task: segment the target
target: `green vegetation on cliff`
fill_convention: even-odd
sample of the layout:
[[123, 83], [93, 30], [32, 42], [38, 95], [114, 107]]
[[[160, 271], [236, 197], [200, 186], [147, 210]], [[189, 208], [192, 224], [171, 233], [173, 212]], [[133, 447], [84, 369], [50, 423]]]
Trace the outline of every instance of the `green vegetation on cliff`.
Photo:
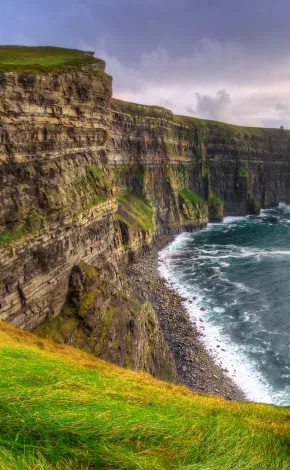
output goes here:
[[224, 214], [224, 206], [223, 202], [220, 197], [217, 196], [212, 190], [213, 189], [209, 189], [208, 194], [208, 201], [210, 217], [210, 220], [220, 220], [223, 218]]
[[208, 206], [206, 202], [199, 196], [194, 193], [188, 189], [184, 189], [179, 192], [179, 196], [181, 200], [182, 211], [181, 212], [184, 218], [185, 223], [189, 222], [195, 224], [206, 224], [208, 221]]
[[244, 179], [248, 179], [248, 172], [247, 168], [243, 167], [241, 167], [238, 172], [239, 177]]
[[185, 189], [179, 192], [180, 195], [185, 201], [193, 203], [200, 203], [202, 199], [200, 197], [189, 190], [187, 189]]
[[[174, 115], [174, 122], [180, 125], [196, 130], [205, 135], [210, 134], [212, 138], [217, 135], [226, 139], [237, 138], [241, 136], [254, 137], [272, 137], [281, 138], [281, 131], [283, 134], [283, 138], [290, 139], [290, 130], [284, 130], [273, 128], [264, 128], [240, 126], [211, 120], [208, 120], [187, 116]], [[251, 142], [245, 143], [244, 141], [242, 145], [244, 147], [251, 148]]]
[[208, 201], [209, 205], [216, 206], [223, 206], [223, 202], [220, 197], [218, 197], [211, 189], [209, 192]]
[[142, 165], [134, 163], [129, 165], [127, 164], [119, 166], [113, 169], [115, 180], [116, 185], [124, 191], [129, 191], [129, 192], [141, 195], [143, 194], [144, 187], [144, 183], [145, 167]]
[[109, 195], [110, 191], [110, 184], [107, 175], [103, 169], [96, 165], [88, 165], [84, 173], [78, 176], [73, 180], [71, 189], [69, 197], [72, 202], [82, 199], [82, 208], [81, 212], [85, 211], [97, 205], [106, 201]]
[[156, 106], [151, 106], [134, 103], [124, 101], [116, 99], [112, 99], [111, 105], [112, 109], [123, 113], [128, 114], [133, 117], [148, 117], [161, 118], [169, 120], [173, 119], [173, 112], [162, 107]]
[[70, 49], [55, 47], [37, 47], [15, 46], [0, 46], [0, 71], [9, 71], [34, 72], [56, 70], [101, 62], [100, 60], [93, 57], [94, 52], [86, 52], [74, 49]]
[[31, 209], [25, 216], [18, 213], [13, 213], [7, 214], [6, 227], [0, 231], [0, 246], [4, 246], [27, 235], [35, 234], [42, 229], [45, 218], [44, 213], [38, 209]]
[[51, 340], [59, 344], [69, 344], [122, 367], [129, 367], [134, 370], [148, 371], [160, 379], [172, 382], [176, 382], [176, 368], [169, 350], [163, 339], [154, 310], [145, 298], [132, 290], [129, 283], [123, 283], [122, 288], [116, 286], [114, 280], [114, 266], [104, 261], [101, 270], [83, 262], [74, 267], [69, 282], [67, 301], [61, 314], [38, 326], [34, 332], [40, 337]]
[[260, 214], [261, 205], [259, 201], [250, 193], [248, 195], [247, 209], [249, 214], [258, 215]]
[[124, 221], [129, 224], [136, 228], [140, 228], [146, 231], [153, 229], [153, 210], [151, 205], [149, 201], [143, 197], [132, 193], [128, 193], [118, 198], [119, 204], [119, 211], [116, 218], [118, 220]]
[[137, 470], [245, 470], [286, 470], [290, 468], [289, 457], [289, 409], [258, 404], [227, 402], [222, 399], [195, 394], [184, 388], [157, 381], [147, 374], [136, 373], [113, 366], [76, 349], [63, 345], [56, 345], [0, 322], [0, 392], [1, 402], [0, 425], [0, 470], [11, 470], [82, 470], [108, 469]]
[[290, 130], [283, 130], [275, 128], [264, 128], [240, 126], [212, 120], [208, 120], [189, 116], [175, 115], [168, 109], [157, 106], [150, 106], [113, 99], [112, 102], [112, 109], [129, 115], [133, 117], [139, 116], [151, 118], [162, 118], [178, 125], [183, 126], [189, 130], [188, 139], [193, 140], [199, 139], [199, 143], [203, 142], [204, 138], [208, 135], [212, 137], [218, 136], [227, 139], [240, 139], [242, 135], [250, 139], [247, 141], [242, 140], [238, 141], [240, 148], [246, 150], [251, 150], [252, 146], [251, 137], [262, 137], [282, 139], [290, 140]]
[[8, 229], [0, 232], [0, 246], [1, 246], [5, 245], [11, 241], [21, 238], [27, 233], [24, 227], [23, 227], [16, 231], [12, 231]]

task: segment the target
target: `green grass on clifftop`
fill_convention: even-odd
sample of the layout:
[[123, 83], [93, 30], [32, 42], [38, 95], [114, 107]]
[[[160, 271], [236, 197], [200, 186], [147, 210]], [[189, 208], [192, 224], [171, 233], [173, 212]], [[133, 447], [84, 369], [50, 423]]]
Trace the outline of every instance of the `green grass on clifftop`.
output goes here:
[[[127, 102], [113, 98], [111, 106], [113, 110], [135, 117], [151, 118], [156, 119], [161, 118], [189, 129], [193, 134], [187, 136], [194, 139], [196, 132], [202, 140], [208, 135], [226, 139], [240, 139], [241, 150], [246, 148], [251, 149], [252, 145], [251, 138], [260, 137], [285, 139], [290, 140], [290, 130], [274, 128], [264, 128], [240, 126], [212, 120], [208, 120], [189, 116], [175, 115], [168, 109], [157, 106], [151, 106]], [[248, 140], [243, 140], [241, 136], [246, 136]]]
[[68, 346], [54, 344], [0, 322], [0, 470], [7, 470], [94, 470], [98, 469], [147, 470], [285, 470], [290, 468], [289, 453], [290, 409], [256, 404], [227, 402], [221, 399], [194, 394], [185, 388], [158, 381], [146, 374], [138, 374], [109, 364]]
[[112, 109], [129, 115], [133, 117], [137, 117], [138, 116], [160, 118], [168, 120], [173, 120], [173, 115], [172, 111], [171, 111], [159, 106], [149, 105], [145, 105], [134, 103], [124, 101], [113, 98], [111, 104]]
[[36, 47], [14, 46], [0, 46], [0, 71], [16, 71], [27, 72], [56, 70], [94, 63], [99, 60], [93, 57], [94, 52], [86, 52], [74, 49], [70, 49], [54, 47]]
[[185, 126], [192, 129], [196, 129], [205, 135], [209, 132], [212, 136], [217, 135], [226, 138], [232, 138], [240, 136], [255, 137], [269, 137], [289, 139], [290, 137], [290, 130], [283, 130], [275, 128], [269, 128], [249, 127], [230, 124], [212, 120], [208, 120], [187, 116], [174, 115], [174, 123]]

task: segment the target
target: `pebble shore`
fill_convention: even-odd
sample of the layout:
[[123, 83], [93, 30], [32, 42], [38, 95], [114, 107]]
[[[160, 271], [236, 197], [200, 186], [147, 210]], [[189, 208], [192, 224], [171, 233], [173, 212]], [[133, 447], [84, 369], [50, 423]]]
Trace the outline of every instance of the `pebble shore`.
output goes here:
[[158, 252], [172, 241], [173, 236], [164, 236], [158, 239], [158, 245], [148, 254], [129, 267], [128, 272], [132, 285], [138, 292], [142, 291], [146, 293], [157, 314], [162, 331], [175, 359], [179, 383], [195, 391], [208, 394], [221, 396], [227, 400], [246, 401], [245, 395], [227, 375], [225, 370], [218, 366], [205, 348], [201, 341], [201, 335], [195, 328], [187, 312], [182, 303], [184, 299], [174, 290], [170, 288], [160, 276], [158, 269]]

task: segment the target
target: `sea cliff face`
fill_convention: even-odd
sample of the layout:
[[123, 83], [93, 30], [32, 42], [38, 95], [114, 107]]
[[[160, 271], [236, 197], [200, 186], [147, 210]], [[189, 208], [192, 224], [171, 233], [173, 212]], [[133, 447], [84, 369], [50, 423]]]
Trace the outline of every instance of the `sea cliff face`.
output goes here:
[[224, 214], [258, 213], [260, 208], [283, 201], [290, 202], [290, 136], [288, 131], [243, 128], [174, 115], [165, 109], [131, 104], [112, 99], [111, 78], [105, 72], [105, 62], [96, 60], [95, 64], [54, 72], [30, 73], [0, 72], [0, 83], [0, 319], [27, 330], [35, 329], [44, 336], [51, 336], [57, 341], [73, 344], [118, 364], [146, 370], [158, 376], [174, 380], [175, 372], [173, 360], [160, 331], [157, 318], [147, 299], [131, 291], [123, 267], [148, 250], [161, 234], [200, 229], [209, 221], [220, 221]]

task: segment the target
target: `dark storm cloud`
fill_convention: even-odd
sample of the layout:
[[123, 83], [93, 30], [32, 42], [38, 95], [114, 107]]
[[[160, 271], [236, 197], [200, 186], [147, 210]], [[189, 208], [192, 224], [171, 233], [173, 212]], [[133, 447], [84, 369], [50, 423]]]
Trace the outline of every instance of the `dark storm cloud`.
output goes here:
[[126, 63], [133, 63], [144, 53], [161, 47], [167, 49], [173, 57], [186, 56], [191, 53], [193, 47], [204, 37], [221, 42], [239, 43], [256, 49], [265, 48], [284, 48], [289, 46], [290, 33], [289, 28], [290, 2], [286, 0], [275, 2], [267, 0], [245, 0], [241, 3], [230, 0], [159, 0], [155, 1], [137, 0], [102, 0], [97, 2], [93, 0], [83, 0], [81, 3], [98, 25], [98, 31], [91, 32], [87, 37], [93, 38], [94, 34], [106, 38], [107, 50], [108, 54], [116, 54], [118, 58]]
[[15, 30], [27, 36], [31, 36], [36, 43], [57, 43], [61, 45], [76, 45], [80, 38], [89, 43], [104, 39], [108, 54], [117, 56], [123, 62], [133, 64], [145, 52], [149, 52], [161, 47], [167, 49], [173, 57], [188, 55], [202, 37], [222, 42], [239, 43], [259, 49], [283, 49], [289, 47], [290, 33], [289, 23], [290, 13], [290, 2], [286, 0], [273, 1], [267, 0], [245, 0], [241, 3], [230, 0], [91, 0], [55, 0], [45, 1], [29, 0], [25, 2], [21, 0], [1, 0], [1, 27], [3, 35], [8, 40]]
[[288, 106], [290, 99], [287, 83], [290, 79], [290, 1], [246, 0], [239, 2], [224, 0], [52, 0], [48, 1], [37, 0], [1, 0], [0, 41], [6, 43], [53, 45], [94, 49], [96, 53], [107, 60], [108, 70], [114, 77], [114, 91], [117, 96], [138, 101], [168, 105], [176, 111], [191, 114], [196, 112], [198, 116], [252, 124], [276, 123], [290, 125]]

